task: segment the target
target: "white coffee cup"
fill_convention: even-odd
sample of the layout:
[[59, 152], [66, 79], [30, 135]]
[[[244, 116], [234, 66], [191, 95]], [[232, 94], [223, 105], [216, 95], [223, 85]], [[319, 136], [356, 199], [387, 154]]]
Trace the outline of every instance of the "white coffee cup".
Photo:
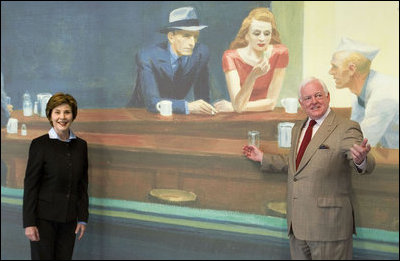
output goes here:
[[172, 114], [172, 102], [168, 100], [162, 100], [156, 104], [156, 108], [160, 113], [160, 115], [165, 116], [171, 116]]
[[291, 134], [294, 123], [292, 122], [282, 122], [278, 124], [278, 146], [281, 147], [286, 148], [290, 148], [291, 146]]
[[286, 113], [297, 113], [298, 102], [297, 98], [285, 98], [281, 100], [281, 103], [285, 109]]
[[18, 119], [14, 118], [9, 118], [7, 125], [7, 133], [11, 133], [14, 134], [18, 133]]

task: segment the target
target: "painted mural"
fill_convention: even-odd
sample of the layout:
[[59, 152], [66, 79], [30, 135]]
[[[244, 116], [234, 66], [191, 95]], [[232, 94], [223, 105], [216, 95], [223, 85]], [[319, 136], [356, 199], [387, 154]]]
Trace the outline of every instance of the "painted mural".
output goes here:
[[[30, 259], [29, 244], [22, 227], [22, 207], [23, 183], [30, 141], [51, 129], [44, 110], [49, 97], [56, 92], [71, 93], [78, 102], [78, 115], [72, 126], [73, 131], [89, 143], [89, 174], [90, 218], [85, 238], [75, 244], [74, 259], [290, 259], [286, 222], [286, 188], [287, 176], [281, 173], [262, 173], [259, 166], [242, 155], [242, 146], [255, 140], [248, 133], [259, 133], [256, 142], [265, 153], [277, 154], [289, 152], [291, 129], [295, 121], [306, 117], [298, 106], [298, 85], [309, 76], [319, 77], [328, 85], [332, 109], [339, 114], [359, 122], [363, 132], [373, 147], [371, 152], [376, 158], [377, 165], [373, 175], [353, 177], [354, 204], [357, 233], [354, 237], [354, 259], [398, 259], [399, 217], [399, 157], [398, 2], [378, 2], [240, 1], [213, 1], [59, 2], [1, 1], [1, 89], [2, 113], [1, 145], [2, 259]], [[365, 17], [374, 15], [374, 19], [365, 22]]]

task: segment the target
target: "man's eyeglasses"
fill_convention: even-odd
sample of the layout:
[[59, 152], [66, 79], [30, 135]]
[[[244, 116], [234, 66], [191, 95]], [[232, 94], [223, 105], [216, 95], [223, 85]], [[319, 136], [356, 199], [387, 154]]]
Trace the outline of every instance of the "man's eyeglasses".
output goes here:
[[302, 101], [307, 103], [310, 102], [311, 102], [312, 98], [312, 97], [316, 97], [314, 98], [319, 101], [323, 99], [324, 95], [325, 94], [319, 93], [317, 93], [312, 96], [308, 96], [302, 97]]

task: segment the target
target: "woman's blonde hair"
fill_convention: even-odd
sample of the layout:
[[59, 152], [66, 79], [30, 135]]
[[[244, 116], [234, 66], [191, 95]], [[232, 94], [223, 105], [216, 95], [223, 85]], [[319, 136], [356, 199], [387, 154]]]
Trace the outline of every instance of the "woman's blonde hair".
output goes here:
[[249, 14], [243, 21], [240, 29], [235, 39], [231, 43], [229, 49], [235, 49], [244, 47], [248, 45], [248, 43], [245, 38], [245, 37], [248, 32], [253, 19], [259, 21], [270, 22], [272, 26], [272, 36], [270, 44], [277, 44], [281, 43], [280, 37], [276, 25], [274, 16], [268, 8], [263, 7], [259, 7], [252, 10]]
[[368, 73], [369, 73], [371, 64], [371, 61], [363, 55], [362, 54], [357, 52], [353, 52], [349, 51], [347, 56], [344, 60], [343, 63], [344, 67], [345, 65], [347, 68], [350, 63], [354, 63], [356, 66], [358, 72], [363, 74]]

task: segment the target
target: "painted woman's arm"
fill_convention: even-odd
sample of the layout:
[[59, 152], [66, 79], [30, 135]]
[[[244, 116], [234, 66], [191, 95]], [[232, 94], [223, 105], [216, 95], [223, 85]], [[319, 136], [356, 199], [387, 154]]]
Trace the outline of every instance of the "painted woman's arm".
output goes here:
[[249, 75], [246, 79], [245, 82], [241, 88], [240, 83], [240, 79], [237, 71], [236, 70], [232, 70], [225, 73], [226, 80], [232, 106], [236, 112], [241, 112], [246, 105], [250, 97], [255, 80], [251, 72]]
[[253, 70], [249, 74], [243, 84], [243, 86], [240, 86], [240, 79], [237, 70], [232, 70], [225, 73], [226, 80], [229, 93], [232, 104], [232, 106], [236, 112], [244, 112], [249, 101], [253, 88], [255, 82], [257, 78], [263, 75], [268, 72], [270, 66], [268, 60], [266, 59], [254, 66]]
[[275, 69], [273, 77], [269, 87], [267, 97], [264, 99], [253, 101], [248, 102], [246, 107], [244, 111], [273, 111], [276, 105], [282, 88], [286, 70], [285, 68], [278, 68], [276, 69]]

